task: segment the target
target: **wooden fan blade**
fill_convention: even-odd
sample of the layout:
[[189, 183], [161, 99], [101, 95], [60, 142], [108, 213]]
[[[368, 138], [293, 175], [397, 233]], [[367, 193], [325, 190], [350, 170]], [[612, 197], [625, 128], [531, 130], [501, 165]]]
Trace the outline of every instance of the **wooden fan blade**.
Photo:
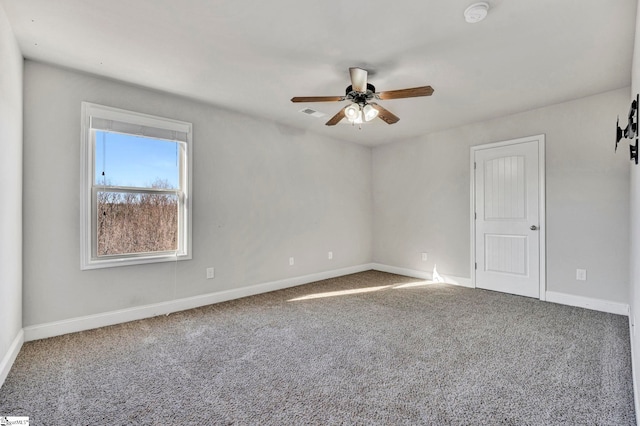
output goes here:
[[364, 93], [367, 91], [367, 78], [368, 72], [363, 69], [355, 67], [351, 67], [349, 70], [352, 85], [352, 89], [357, 92]]
[[392, 124], [396, 123], [401, 119], [383, 107], [377, 104], [373, 103], [369, 104], [375, 109], [378, 111], [378, 118], [382, 119], [384, 121], [388, 124]]
[[411, 88], [397, 90], [387, 91], [380, 92], [376, 94], [379, 99], [384, 100], [405, 98], [414, 97], [429, 96], [433, 94], [434, 90], [431, 86], [423, 86], [419, 87]]
[[326, 102], [341, 101], [345, 99], [345, 97], [341, 96], [319, 96], [313, 97], [293, 97], [290, 102]]
[[346, 107], [342, 109], [335, 115], [326, 123], [327, 126], [331, 126], [335, 125], [345, 117], [345, 112], [344, 112]]

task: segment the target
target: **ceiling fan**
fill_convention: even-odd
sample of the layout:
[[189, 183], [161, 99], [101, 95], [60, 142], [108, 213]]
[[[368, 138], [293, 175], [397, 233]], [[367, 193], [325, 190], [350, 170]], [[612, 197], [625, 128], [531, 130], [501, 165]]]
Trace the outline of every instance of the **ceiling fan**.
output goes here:
[[393, 124], [399, 121], [398, 117], [374, 101], [426, 96], [431, 96], [434, 90], [431, 86], [424, 86], [390, 91], [376, 92], [374, 86], [367, 82], [368, 71], [357, 67], [349, 68], [351, 83], [347, 88], [345, 96], [326, 96], [292, 97], [291, 102], [330, 102], [347, 100], [352, 102], [342, 109], [327, 122], [327, 126], [334, 126], [345, 117], [353, 124], [360, 124], [378, 117], [388, 124]]

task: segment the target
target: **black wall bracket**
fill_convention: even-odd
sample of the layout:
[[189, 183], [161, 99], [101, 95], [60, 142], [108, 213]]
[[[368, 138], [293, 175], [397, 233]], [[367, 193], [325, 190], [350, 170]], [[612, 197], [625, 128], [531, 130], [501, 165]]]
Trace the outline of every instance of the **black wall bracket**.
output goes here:
[[638, 124], [640, 120], [640, 94], [636, 94], [636, 99], [632, 101], [628, 115], [628, 121], [627, 125], [623, 130], [619, 125], [619, 116], [616, 125], [616, 132], [615, 151], [617, 151], [618, 144], [623, 137], [629, 139], [635, 139], [635, 144], [630, 143], [630, 160], [635, 161], [635, 164], [638, 164]]

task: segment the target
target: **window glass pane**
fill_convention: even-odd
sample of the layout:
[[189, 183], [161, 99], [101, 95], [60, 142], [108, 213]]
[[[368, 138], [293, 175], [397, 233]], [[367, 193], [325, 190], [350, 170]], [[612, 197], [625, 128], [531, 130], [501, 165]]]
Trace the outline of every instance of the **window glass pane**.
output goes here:
[[175, 189], [179, 188], [179, 142], [144, 137], [103, 131], [95, 131], [95, 185], [125, 186], [147, 188], [160, 188]]
[[160, 252], [177, 250], [178, 222], [178, 196], [174, 194], [145, 194], [97, 191], [97, 256], [124, 254]]

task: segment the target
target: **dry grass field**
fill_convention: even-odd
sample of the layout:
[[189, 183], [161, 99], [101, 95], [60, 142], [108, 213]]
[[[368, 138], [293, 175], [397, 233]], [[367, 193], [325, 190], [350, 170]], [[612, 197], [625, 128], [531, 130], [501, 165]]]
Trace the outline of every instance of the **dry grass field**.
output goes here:
[[98, 193], [98, 224], [97, 228], [98, 240], [98, 256], [104, 256], [120, 254], [166, 251], [177, 250], [178, 213], [178, 201], [177, 196], [165, 194], [140, 194], [103, 191]]

